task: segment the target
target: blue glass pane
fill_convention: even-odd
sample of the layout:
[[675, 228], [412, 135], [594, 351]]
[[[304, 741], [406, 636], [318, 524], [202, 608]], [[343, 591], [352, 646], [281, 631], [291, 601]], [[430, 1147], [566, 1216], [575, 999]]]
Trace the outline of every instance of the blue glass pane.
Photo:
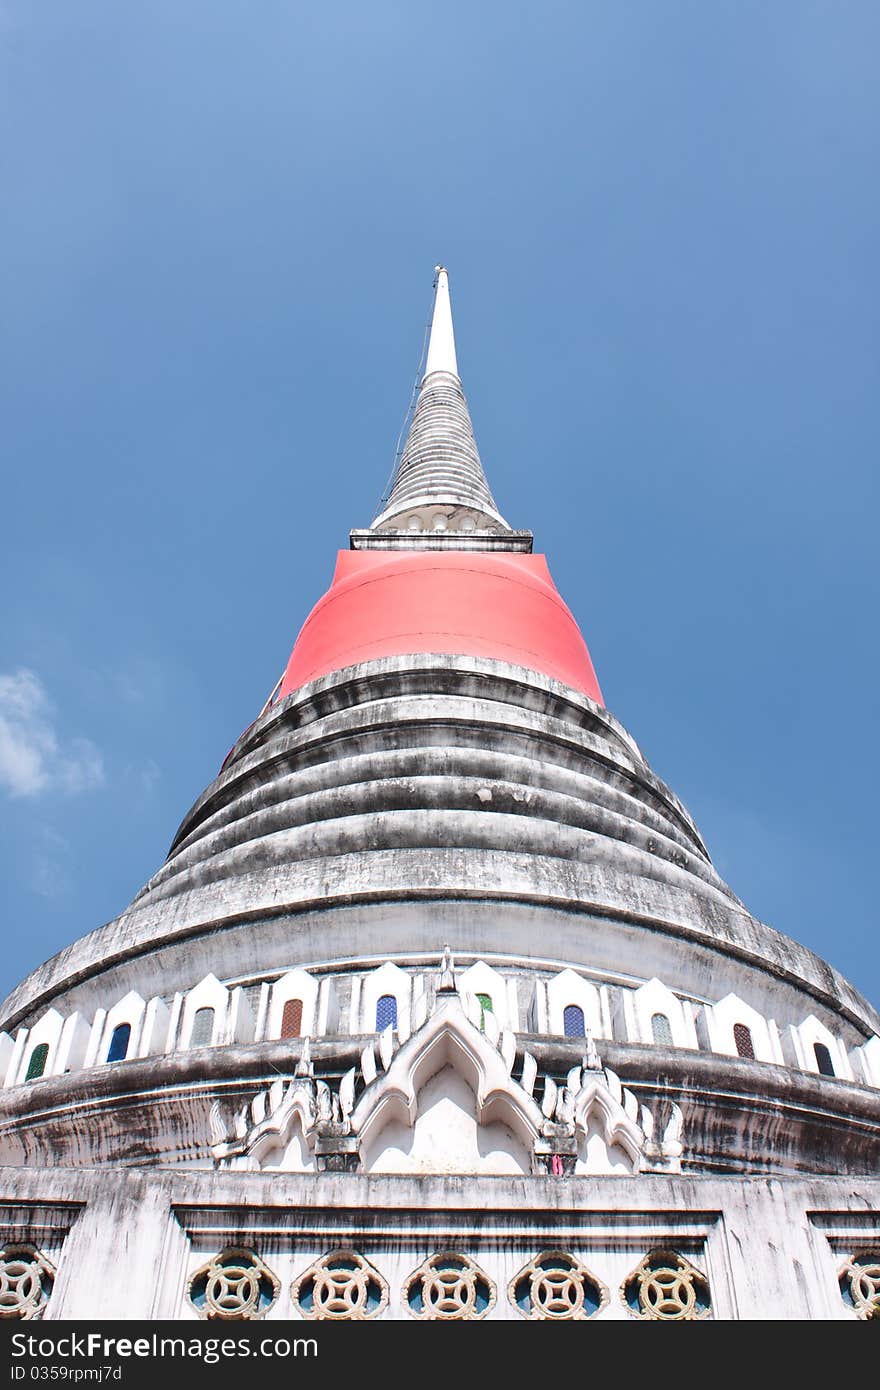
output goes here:
[[585, 1019], [583, 1011], [579, 1006], [570, 1005], [565, 1007], [563, 1016], [564, 1034], [569, 1037], [585, 1037]]
[[376, 1030], [380, 1032], [390, 1025], [395, 1028], [397, 1027], [397, 1001], [394, 995], [384, 995], [377, 1000], [376, 1015]]
[[107, 1057], [107, 1062], [115, 1062], [126, 1058], [130, 1040], [131, 1027], [127, 1022], [119, 1025], [114, 1029], [109, 1046]]

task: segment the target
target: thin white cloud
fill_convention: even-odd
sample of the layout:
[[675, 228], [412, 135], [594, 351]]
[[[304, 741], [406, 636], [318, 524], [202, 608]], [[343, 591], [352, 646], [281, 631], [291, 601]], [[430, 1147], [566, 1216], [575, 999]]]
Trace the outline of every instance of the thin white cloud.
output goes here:
[[34, 797], [44, 792], [57, 789], [69, 793], [78, 793], [101, 785], [104, 781], [103, 759], [99, 749], [89, 739], [77, 738], [62, 746], [55, 728], [53, 707], [43, 684], [36, 672], [23, 668], [9, 674], [0, 674], [0, 787], [13, 797]]
[[136, 788], [138, 793], [146, 798], [152, 794], [161, 778], [161, 770], [158, 764], [152, 759], [148, 759], [142, 764], [126, 764], [123, 774], [127, 782]]
[[58, 899], [68, 897], [72, 894], [74, 886], [74, 864], [72, 847], [65, 838], [49, 827], [45, 826], [40, 829], [37, 846], [31, 858], [30, 869], [30, 885], [34, 892], [47, 899]]
[[165, 702], [166, 683], [163, 669], [158, 662], [143, 656], [135, 656], [124, 666], [108, 673], [107, 683], [111, 684], [122, 701], [130, 706], [151, 709], [159, 708]]

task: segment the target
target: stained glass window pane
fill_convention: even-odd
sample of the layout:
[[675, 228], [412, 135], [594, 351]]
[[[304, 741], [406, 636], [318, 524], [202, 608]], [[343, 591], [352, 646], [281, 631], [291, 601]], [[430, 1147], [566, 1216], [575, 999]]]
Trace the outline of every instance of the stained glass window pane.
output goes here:
[[670, 1022], [667, 1016], [659, 1012], [652, 1015], [651, 1024], [653, 1041], [658, 1045], [673, 1046], [673, 1040]]
[[115, 1028], [112, 1035], [107, 1055], [107, 1062], [115, 1062], [126, 1058], [130, 1041], [131, 1027], [129, 1023], [122, 1023]]
[[576, 1005], [569, 1005], [564, 1008], [563, 1016], [564, 1034], [569, 1037], [585, 1037], [585, 1019], [583, 1009]]
[[36, 1079], [42, 1076], [47, 1062], [49, 1049], [48, 1043], [36, 1045], [31, 1053], [25, 1079], [26, 1080]]
[[397, 998], [393, 995], [382, 995], [377, 1002], [376, 1011], [376, 1030], [380, 1032], [390, 1025], [395, 1028], [397, 1027]]
[[288, 999], [283, 1006], [280, 1035], [282, 1039], [300, 1037], [302, 1027], [303, 1003], [302, 999]]
[[193, 1047], [210, 1045], [213, 1037], [214, 1019], [214, 1010], [206, 1007], [198, 1009], [193, 1020], [190, 1044]]
[[749, 1028], [741, 1023], [736, 1023], [733, 1030], [735, 1044], [738, 1055], [743, 1058], [755, 1060], [755, 1055], [753, 1041]]

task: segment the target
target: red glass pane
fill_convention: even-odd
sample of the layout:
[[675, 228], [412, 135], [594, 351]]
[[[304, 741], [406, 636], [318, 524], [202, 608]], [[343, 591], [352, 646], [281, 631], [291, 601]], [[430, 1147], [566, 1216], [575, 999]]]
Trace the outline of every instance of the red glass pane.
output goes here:
[[287, 1000], [284, 1005], [282, 1015], [280, 1035], [282, 1039], [300, 1036], [302, 1027], [303, 1001], [297, 998]]

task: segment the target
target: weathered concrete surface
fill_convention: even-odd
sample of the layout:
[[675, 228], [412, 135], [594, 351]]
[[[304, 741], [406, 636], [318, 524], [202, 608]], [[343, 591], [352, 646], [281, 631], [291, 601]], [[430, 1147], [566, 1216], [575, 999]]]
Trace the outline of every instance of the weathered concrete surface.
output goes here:
[[[210, 1048], [92, 1068], [0, 1091], [0, 1162], [40, 1167], [211, 1163], [211, 1106], [217, 1101], [226, 1117], [279, 1078], [293, 1078], [302, 1050], [302, 1040]], [[674, 1101], [684, 1114], [684, 1167], [692, 1172], [863, 1175], [880, 1174], [880, 1091], [768, 1064], [673, 1049], [602, 1043], [602, 1058], [657, 1115], [667, 1115]], [[366, 1035], [309, 1042], [316, 1073], [336, 1086], [373, 1038]], [[568, 1070], [579, 1062], [583, 1047], [576, 1042], [530, 1035], [520, 1039], [520, 1060], [525, 1049], [563, 1084]]]
[[[714, 1317], [721, 1319], [834, 1320], [854, 1317], [840, 1299], [836, 1273], [848, 1253], [880, 1239], [880, 1180], [662, 1177], [419, 1179], [338, 1174], [307, 1175], [107, 1170], [95, 1172], [57, 1168], [49, 1171], [0, 1170], [0, 1202], [4, 1220], [24, 1239], [31, 1219], [56, 1211], [61, 1235], [56, 1286], [46, 1319], [193, 1318], [183, 1296], [187, 1273], [229, 1243], [254, 1248], [278, 1277], [283, 1293], [267, 1321], [284, 1321], [296, 1316], [288, 1297], [289, 1281], [317, 1256], [341, 1245], [355, 1248], [373, 1263], [390, 1286], [389, 1319], [409, 1316], [399, 1294], [404, 1277], [427, 1255], [450, 1248], [473, 1256], [495, 1284], [498, 1296], [491, 1318], [519, 1318], [507, 1297], [507, 1280], [538, 1251], [554, 1247], [572, 1251], [609, 1289], [610, 1299], [601, 1319], [628, 1319], [618, 1287], [644, 1254], [656, 1246], [684, 1250], [709, 1279]], [[100, 1253], [99, 1274], [84, 1279], [83, 1269], [95, 1269], [96, 1252]]]
[[[465, 913], [480, 935], [479, 949], [529, 957], [553, 955], [575, 967], [593, 964], [597, 948], [606, 970], [626, 974], [643, 954], [653, 957], [652, 971], [672, 989], [693, 990], [696, 959], [710, 999], [721, 994], [708, 980], [735, 976], [761, 992], [760, 981], [781, 981], [803, 1000], [794, 1010], [802, 1019], [817, 1003], [866, 1036], [880, 1029], [880, 1018], [844, 979], [816, 956], [752, 918], [717, 875], [686, 810], [648, 768], [634, 743], [606, 711], [566, 687], [530, 672], [486, 660], [431, 657], [387, 659], [326, 677], [274, 707], [241, 738], [222, 773], [185, 818], [168, 861], [121, 917], [61, 952], [22, 983], [1, 1007], [6, 1029], [47, 1008], [104, 1007], [135, 981], [162, 975], [166, 991], [188, 988], [209, 969], [225, 978], [246, 974], [245, 957], [268, 973], [305, 961], [345, 960], [351, 953], [351, 930], [386, 958], [403, 948], [437, 951]], [[395, 904], [409, 919], [407, 943], [381, 934], [393, 921]], [[498, 928], [487, 927], [490, 903]]]
[[372, 523], [373, 531], [403, 526], [408, 514], [443, 504], [470, 514], [479, 525], [509, 529], [492, 496], [483, 470], [461, 381], [455, 371], [435, 370], [424, 378], [404, 449], [386, 505]]

